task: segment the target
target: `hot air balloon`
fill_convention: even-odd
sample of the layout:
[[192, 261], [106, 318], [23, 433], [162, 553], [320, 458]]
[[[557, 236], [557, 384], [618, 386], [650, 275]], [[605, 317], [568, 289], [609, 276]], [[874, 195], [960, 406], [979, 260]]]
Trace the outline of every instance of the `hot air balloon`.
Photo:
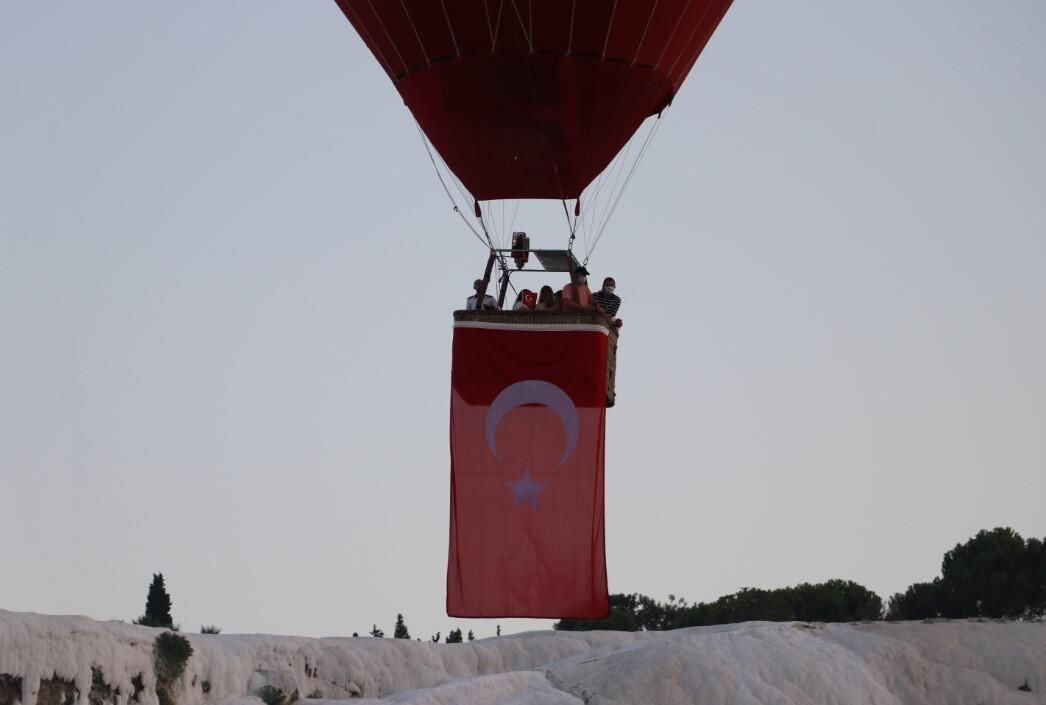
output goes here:
[[574, 199], [602, 171], [642, 123], [668, 106], [730, 5], [729, 0], [341, 0], [337, 2], [394, 83], [418, 123], [454, 173], [479, 201], [509, 198]]
[[[335, 0], [400, 93], [426, 139], [462, 191], [468, 193], [490, 254], [476, 301], [482, 301], [496, 263], [500, 268], [499, 306], [503, 306], [513, 267], [522, 272], [533, 254], [543, 272], [567, 272], [576, 284], [579, 264], [572, 248], [586, 188], [608, 171], [645, 120], [662, 112], [671, 102], [731, 4], [731, 0]], [[497, 311], [455, 311], [451, 416], [452, 495], [447, 610], [451, 616], [602, 617], [609, 611], [603, 538], [603, 439], [606, 407], [613, 405], [618, 331], [612, 320], [596, 311], [515, 312]], [[504, 199], [551, 199], [562, 201], [570, 235], [566, 249], [531, 249], [527, 234], [514, 232], [511, 247], [496, 247], [483, 203]], [[456, 199], [441, 175], [448, 197]]]

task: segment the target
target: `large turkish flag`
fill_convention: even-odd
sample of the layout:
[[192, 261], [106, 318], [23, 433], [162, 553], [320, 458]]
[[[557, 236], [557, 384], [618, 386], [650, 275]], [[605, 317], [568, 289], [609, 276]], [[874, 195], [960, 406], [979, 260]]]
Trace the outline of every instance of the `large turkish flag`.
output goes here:
[[597, 325], [539, 326], [457, 321], [454, 331], [451, 414], [451, 508], [447, 600], [447, 615], [459, 617], [487, 617], [602, 618], [609, 612], [604, 545], [604, 438], [608, 337], [605, 329]]

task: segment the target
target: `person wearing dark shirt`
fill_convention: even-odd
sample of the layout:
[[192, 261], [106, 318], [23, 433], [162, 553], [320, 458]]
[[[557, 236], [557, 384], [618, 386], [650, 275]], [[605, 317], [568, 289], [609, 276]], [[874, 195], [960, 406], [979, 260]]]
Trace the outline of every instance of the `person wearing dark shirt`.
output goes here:
[[611, 316], [616, 316], [621, 304], [621, 298], [614, 293], [616, 286], [615, 280], [611, 277], [606, 277], [603, 282], [603, 288], [594, 294], [593, 298], [606, 313]]

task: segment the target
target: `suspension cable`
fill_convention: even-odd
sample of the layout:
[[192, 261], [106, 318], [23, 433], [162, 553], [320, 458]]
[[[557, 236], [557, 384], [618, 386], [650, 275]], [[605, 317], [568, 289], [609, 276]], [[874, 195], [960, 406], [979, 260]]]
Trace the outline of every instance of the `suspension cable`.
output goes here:
[[601, 198], [606, 190], [612, 199], [620, 180], [620, 176], [625, 170], [624, 165], [629, 163], [628, 157], [636, 141], [631, 138], [627, 143], [624, 150], [616, 156], [608, 167], [597, 178], [591, 189], [591, 193], [586, 192], [587, 206], [585, 214], [581, 218], [581, 230], [583, 235], [586, 254], [590, 253], [592, 244], [589, 239], [595, 236], [599, 218]]
[[429, 143], [420, 126], [416, 123], [421, 139], [439, 180], [452, 205], [453, 211], [458, 214], [469, 229], [481, 244], [486, 246], [482, 238], [460, 209], [449, 189], [437, 164]]
[[605, 231], [607, 226], [630, 183], [649, 147], [651, 142], [661, 123], [661, 114], [659, 114], [650, 129], [637, 157], [635, 162], [630, 169], [626, 178], [611, 207], [604, 218], [601, 224], [591, 248], [586, 255], [584, 262], [586, 264], [599, 243]]
[[561, 201], [567, 222], [570, 235], [567, 248], [568, 252], [571, 252], [576, 238], [575, 224], [571, 222], [569, 211], [567, 207], [566, 199], [561, 199]]
[[[454, 210], [481, 244], [494, 254], [497, 248], [491, 237], [489, 229], [481, 211], [478, 219], [483, 232], [482, 238], [461, 210], [449, 189], [437, 163], [430, 144], [420, 127], [416, 122], [420, 137], [440, 182], [451, 203]], [[509, 269], [503, 253], [496, 253], [500, 269], [503, 275], [508, 276]], [[467, 195], [462, 184], [448, 168], [448, 172], [454, 179], [455, 186], [464, 198]], [[516, 291], [515, 287], [509, 278], [509, 285]]]

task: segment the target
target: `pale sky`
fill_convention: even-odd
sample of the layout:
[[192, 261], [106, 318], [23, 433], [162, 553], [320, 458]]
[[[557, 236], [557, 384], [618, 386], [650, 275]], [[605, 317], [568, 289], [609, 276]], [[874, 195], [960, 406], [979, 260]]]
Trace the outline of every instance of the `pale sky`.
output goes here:
[[[131, 619], [141, 614], [151, 573], [163, 571], [183, 630], [216, 623], [226, 631], [345, 636], [377, 623], [390, 634], [397, 611], [421, 638], [458, 626], [480, 635], [548, 627], [546, 620], [450, 620], [444, 612], [449, 482], [448, 428], [451, 315], [483, 268], [485, 252], [451, 210], [407, 112], [389, 80], [331, 0], [186, 2], [3, 0], [0, 9], [0, 535], [3, 547], [0, 609]], [[1042, 0], [828, 3], [737, 0], [680, 92], [590, 264], [594, 279], [613, 274], [623, 300], [617, 407], [607, 412], [606, 551], [611, 590], [707, 601], [745, 586], [774, 587], [838, 577], [856, 580], [884, 597], [937, 574], [943, 552], [980, 529], [1008, 524], [1027, 536], [1046, 536], [1046, 10]], [[537, 246], [562, 247], [565, 227], [558, 204], [522, 208], [516, 222]]]

